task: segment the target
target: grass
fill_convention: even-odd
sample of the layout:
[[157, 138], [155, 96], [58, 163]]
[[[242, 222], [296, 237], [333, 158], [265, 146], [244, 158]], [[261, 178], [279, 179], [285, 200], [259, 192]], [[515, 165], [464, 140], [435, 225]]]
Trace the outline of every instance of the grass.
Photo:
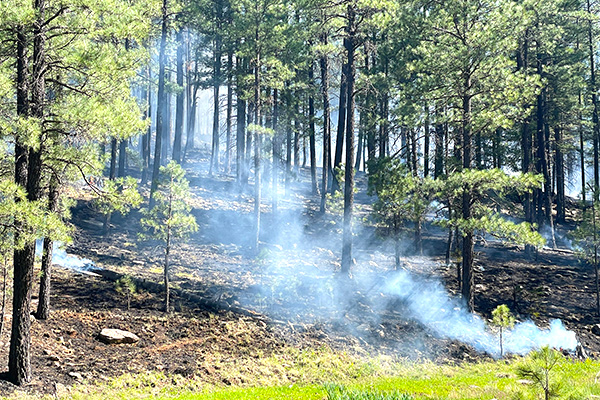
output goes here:
[[[543, 398], [541, 389], [532, 382], [523, 380], [517, 374], [517, 366], [530, 362], [530, 358], [517, 358], [510, 360], [457, 365], [439, 365], [429, 362], [414, 363], [393, 361], [387, 357], [363, 358], [324, 349], [305, 351], [287, 349], [278, 354], [260, 358], [239, 359], [234, 362], [218, 361], [218, 357], [204, 362], [212, 364], [218, 371], [218, 379], [211, 381], [204, 376], [189, 379], [176, 375], [168, 375], [153, 372], [129, 374], [100, 383], [88, 382], [67, 389], [57, 398], [66, 399], [134, 399], [143, 398], [185, 400], [219, 400], [223, 399], [244, 400], [292, 399], [313, 400], [451, 400], [499, 399], [531, 400]], [[551, 371], [551, 379], [560, 386], [556, 399], [584, 400], [600, 396], [600, 384], [596, 383], [600, 372], [600, 362], [588, 360], [584, 362], [561, 359], [560, 365]], [[20, 392], [12, 397], [23, 399], [42, 399], [38, 396], [25, 396]]]

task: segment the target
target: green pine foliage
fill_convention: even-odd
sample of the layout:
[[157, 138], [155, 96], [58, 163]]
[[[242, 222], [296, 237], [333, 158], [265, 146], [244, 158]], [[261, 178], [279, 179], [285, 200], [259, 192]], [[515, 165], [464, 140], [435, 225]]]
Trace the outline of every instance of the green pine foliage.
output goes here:
[[115, 288], [118, 293], [126, 297], [127, 301], [127, 309], [130, 310], [131, 306], [131, 299], [135, 294], [137, 289], [134, 281], [132, 277], [128, 275], [125, 275], [117, 280], [115, 283]]
[[431, 203], [434, 192], [433, 180], [429, 178], [422, 178], [410, 172], [399, 159], [384, 158], [369, 164], [369, 171], [374, 171], [369, 174], [369, 193], [378, 195], [373, 207], [373, 216], [377, 222], [387, 227], [396, 244], [396, 267], [399, 263], [399, 244], [403, 234], [410, 230], [415, 231], [415, 241], [420, 240], [420, 229]]
[[522, 363], [518, 365], [516, 369], [517, 375], [525, 379], [531, 380], [535, 386], [541, 389], [545, 400], [557, 397], [561, 394], [565, 382], [555, 378], [566, 359], [555, 349], [545, 346], [540, 349], [532, 352]]
[[541, 177], [530, 173], [526, 174], [510, 174], [498, 169], [481, 170], [473, 169], [466, 169], [460, 172], [452, 174], [445, 179], [440, 179], [435, 182], [436, 192], [435, 197], [445, 203], [447, 207], [453, 210], [460, 210], [463, 192], [471, 193], [472, 218], [466, 219], [462, 218], [460, 212], [452, 213], [453, 217], [449, 219], [441, 219], [437, 221], [440, 225], [450, 228], [458, 228], [460, 232], [479, 232], [483, 234], [489, 234], [504, 241], [521, 245], [542, 246], [545, 242], [544, 238], [536, 231], [534, 226], [526, 222], [518, 223], [508, 219], [497, 210], [503, 204], [502, 200], [511, 195], [521, 195], [541, 185]]
[[503, 348], [503, 334], [505, 330], [514, 328], [515, 322], [515, 318], [510, 311], [507, 305], [503, 304], [496, 307], [492, 312], [492, 325], [499, 329], [499, 338], [500, 354], [502, 357], [504, 353]]
[[69, 241], [70, 228], [63, 221], [59, 214], [48, 211], [46, 205], [43, 201], [28, 201], [23, 189], [9, 180], [3, 178], [0, 182], [0, 254], [6, 258], [15, 249], [21, 249], [28, 243], [40, 237], [49, 237], [55, 240], [64, 241]]
[[101, 214], [106, 215], [114, 212], [118, 212], [122, 215], [129, 213], [131, 209], [139, 206], [143, 199], [137, 188], [137, 180], [132, 177], [124, 177], [113, 180], [107, 179], [103, 180], [101, 190], [95, 200], [95, 204], [96, 208]]
[[154, 239], [164, 242], [171, 239], [181, 239], [198, 230], [198, 225], [194, 216], [190, 214], [191, 208], [186, 201], [189, 196], [189, 183], [185, 178], [185, 172], [182, 167], [172, 160], [167, 166], [161, 167], [161, 171], [159, 185], [156, 194], [156, 205], [151, 209], [147, 209], [143, 210], [144, 217], [140, 220], [144, 233], [140, 234], [140, 238], [144, 240]]

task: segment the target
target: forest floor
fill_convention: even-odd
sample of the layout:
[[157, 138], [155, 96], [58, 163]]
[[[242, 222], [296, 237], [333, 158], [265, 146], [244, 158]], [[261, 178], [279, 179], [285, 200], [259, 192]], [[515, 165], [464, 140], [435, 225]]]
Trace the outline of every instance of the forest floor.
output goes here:
[[[72, 219], [76, 229], [69, 252], [93, 260], [97, 273], [83, 273], [56, 266], [52, 279], [52, 319], [32, 322], [32, 362], [34, 382], [17, 390], [33, 393], [58, 393], [74, 383], [104, 381], [129, 373], [159, 372], [216, 385], [244, 385], [256, 373], [277, 384], [310, 383], [312, 378], [289, 372], [284, 365], [297, 361], [301, 352], [321, 348], [358, 357], [372, 357], [382, 354], [397, 360], [431, 360], [438, 363], [457, 363], [491, 358], [468, 345], [442, 337], [404, 314], [402, 307], [380, 288], [394, 268], [392, 244], [382, 240], [372, 226], [362, 223], [369, 213], [372, 200], [365, 192], [365, 176], [358, 175], [357, 214], [353, 277], [340, 285], [338, 275], [341, 242], [341, 217], [334, 213], [318, 214], [319, 197], [311, 193], [308, 170], [300, 170], [296, 181], [291, 182], [287, 196], [280, 195], [277, 218], [273, 216], [269, 192], [265, 195], [260, 253], [254, 255], [249, 248], [253, 202], [252, 191], [240, 194], [231, 175], [208, 176], [201, 154], [186, 166], [192, 190], [190, 202], [201, 229], [197, 234], [176, 246], [172, 256], [173, 314], [163, 313], [161, 291], [163, 250], [159, 243], [138, 241], [140, 213], [134, 212], [125, 217], [113, 216], [110, 234], [103, 235], [101, 217], [82, 193]], [[476, 245], [475, 291], [476, 312], [488, 319], [494, 306], [506, 303], [522, 320], [531, 319], [543, 328], [550, 319], [560, 318], [577, 336], [591, 357], [600, 357], [600, 330], [592, 329], [600, 320], [595, 316], [594, 271], [578, 261], [564, 240], [559, 240], [559, 250], [543, 249], [531, 260], [521, 249], [492, 241]], [[455, 267], [444, 265], [446, 232], [429, 225], [424, 233], [424, 255], [402, 257], [403, 268], [425, 280], [440, 280], [453, 296], [458, 292]], [[138, 335], [142, 340], [134, 345], [105, 345], [96, 339], [103, 327], [125, 329]], [[115, 290], [114, 280], [125, 273], [137, 278], [139, 289], [127, 311], [126, 299]], [[10, 320], [8, 311], [0, 339], [0, 357], [7, 360]], [[18, 388], [0, 380], [0, 395], [12, 393]], [[260, 361], [270, 357], [279, 360], [271, 366]], [[563, 237], [569, 225], [556, 230]]]

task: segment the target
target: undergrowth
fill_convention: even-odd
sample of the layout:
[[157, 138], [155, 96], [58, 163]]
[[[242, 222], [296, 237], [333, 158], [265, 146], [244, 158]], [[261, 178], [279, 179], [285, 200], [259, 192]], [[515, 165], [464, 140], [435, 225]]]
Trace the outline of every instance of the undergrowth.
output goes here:
[[[544, 397], [544, 390], [535, 379], [528, 379], [524, 371], [544, 372], [545, 364], [540, 362], [540, 353], [523, 358], [517, 357], [507, 360], [456, 365], [443, 365], [430, 362], [413, 362], [393, 361], [388, 357], [366, 358], [335, 352], [326, 348], [303, 351], [289, 348], [267, 357], [232, 360], [204, 360], [205, 364], [211, 363], [218, 368], [218, 381], [203, 375], [186, 377], [155, 372], [128, 374], [102, 382], [83, 382], [47, 397], [15, 393], [11, 398], [36, 400], [41, 399], [132, 399], [145, 398], [185, 400], [278, 400], [282, 399], [321, 400], [468, 400], [485, 399], [536, 400]], [[550, 382], [561, 390], [552, 392], [552, 398], [575, 400], [600, 397], [600, 384], [596, 383], [596, 378], [600, 373], [600, 362], [589, 360], [582, 362], [565, 358], [557, 352], [551, 355], [559, 357], [549, 372]]]

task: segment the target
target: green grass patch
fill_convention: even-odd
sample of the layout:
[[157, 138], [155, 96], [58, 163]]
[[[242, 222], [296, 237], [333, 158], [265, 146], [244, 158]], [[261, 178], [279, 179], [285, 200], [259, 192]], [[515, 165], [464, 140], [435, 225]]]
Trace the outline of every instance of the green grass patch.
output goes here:
[[[536, 400], [545, 398], [543, 387], [533, 378], [527, 379], [517, 372], [528, 368], [536, 373], [544, 373], [543, 365], [533, 357], [459, 365], [440, 365], [429, 362], [414, 363], [394, 361], [387, 357], [365, 358], [323, 349], [304, 351], [289, 348], [271, 356], [231, 360], [214, 354], [214, 359], [203, 361], [204, 365], [211, 365], [215, 372], [190, 378], [153, 372], [128, 374], [102, 382], [85, 382], [66, 389], [57, 396], [61, 399], [138, 399], [142, 398], [188, 400], [263, 400], [274, 399], [329, 400], [477, 400], [481, 399]], [[582, 362], [565, 359], [561, 356], [549, 372], [549, 379], [552, 384], [552, 398], [574, 400], [600, 398], [600, 362], [589, 360]], [[44, 397], [15, 393], [12, 398], [39, 399]]]

